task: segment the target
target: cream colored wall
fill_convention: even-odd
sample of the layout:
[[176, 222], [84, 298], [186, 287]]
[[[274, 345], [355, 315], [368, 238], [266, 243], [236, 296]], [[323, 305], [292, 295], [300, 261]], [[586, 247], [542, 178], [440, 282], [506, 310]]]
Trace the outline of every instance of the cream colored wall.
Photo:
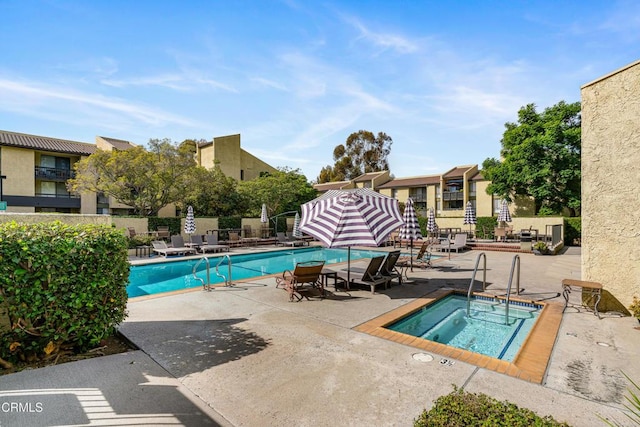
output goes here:
[[481, 217], [479, 216], [486, 217], [493, 216], [493, 196], [489, 194], [485, 191], [490, 183], [489, 181], [476, 181], [476, 216]]
[[[218, 218], [202, 217], [196, 217], [194, 218], [195, 222], [196, 230], [194, 234], [198, 234], [203, 235], [207, 234], [207, 231], [210, 230], [218, 229]], [[188, 239], [190, 237], [184, 231], [184, 229], [186, 218], [182, 217], [181, 220], [180, 234], [182, 235], [184, 239]]]
[[80, 214], [96, 214], [97, 210], [97, 196], [95, 192], [84, 192], [80, 194], [81, 199], [81, 203]]
[[640, 296], [640, 222], [638, 213], [640, 188], [638, 168], [640, 159], [640, 61], [582, 87], [582, 276], [583, 280], [600, 282], [620, 302], [628, 308], [634, 295]]
[[261, 172], [276, 172], [277, 170], [261, 160], [254, 156], [244, 150], [241, 150], [241, 169], [244, 170], [244, 181], [255, 179], [259, 177]]
[[[240, 182], [241, 157], [240, 140], [240, 135], [229, 135], [231, 136], [215, 137], [212, 146], [214, 159], [219, 162], [220, 167], [222, 171], [226, 176], [231, 177]], [[210, 168], [214, 165], [208, 166], [207, 164], [206, 168]]]
[[[0, 157], [1, 161], [0, 169], [7, 178], [3, 180], [3, 195], [29, 196], [31, 197], [35, 196], [35, 152], [32, 150], [2, 146], [0, 148], [2, 152]], [[10, 205], [7, 210], [10, 211]]]

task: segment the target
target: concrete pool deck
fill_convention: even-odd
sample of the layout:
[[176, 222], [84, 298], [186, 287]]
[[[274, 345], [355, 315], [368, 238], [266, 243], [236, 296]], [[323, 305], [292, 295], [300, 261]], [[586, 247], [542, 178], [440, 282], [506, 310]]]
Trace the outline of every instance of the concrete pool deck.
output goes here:
[[[435, 261], [433, 269], [410, 271], [411, 282], [372, 294], [369, 290], [337, 291], [329, 286], [327, 298], [292, 303], [271, 277], [239, 283], [234, 287], [205, 292], [200, 290], [129, 300], [129, 316], [119, 330], [141, 350], [0, 377], [1, 390], [40, 389], [91, 389], [102, 396], [113, 426], [116, 420], [125, 419], [152, 424], [185, 425], [258, 426], [358, 426], [365, 425], [410, 426], [415, 417], [456, 386], [506, 400], [576, 426], [604, 426], [598, 415], [625, 425], [630, 421], [621, 413], [629, 385], [621, 373], [640, 380], [640, 333], [636, 319], [605, 312], [600, 320], [588, 310], [566, 309], [542, 384], [536, 384], [450, 358], [357, 331], [358, 326], [428, 294], [447, 288], [466, 290], [479, 252], [468, 251]], [[569, 248], [560, 256], [521, 255], [521, 298], [562, 305], [561, 279], [580, 278], [580, 248]], [[487, 252], [487, 292], [504, 292], [514, 253]], [[67, 405], [54, 414], [58, 424], [101, 425], [82, 404], [77, 411]], [[21, 425], [17, 416], [0, 424]]]

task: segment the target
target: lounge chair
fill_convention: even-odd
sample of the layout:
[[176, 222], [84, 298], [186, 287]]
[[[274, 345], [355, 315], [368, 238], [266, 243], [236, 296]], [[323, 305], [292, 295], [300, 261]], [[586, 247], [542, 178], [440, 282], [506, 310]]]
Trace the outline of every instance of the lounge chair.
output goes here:
[[195, 248], [185, 245], [184, 241], [181, 235], [175, 235], [171, 236], [171, 247], [174, 249], [179, 249], [183, 251], [185, 255], [191, 253], [195, 254], [197, 252]]
[[288, 246], [295, 247], [299, 246], [308, 245], [308, 241], [287, 237], [284, 232], [276, 232], [276, 246]]
[[324, 288], [323, 283], [320, 277], [325, 261], [308, 261], [297, 263], [294, 271], [286, 270], [282, 273], [282, 277], [276, 277], [276, 287], [281, 287], [289, 293], [289, 300], [294, 302], [294, 296], [299, 301], [304, 297], [308, 300], [309, 298], [306, 292], [303, 296], [301, 292], [304, 286], [308, 285], [312, 288], [319, 288], [322, 297], [324, 294]]
[[204, 253], [211, 252], [216, 253], [226, 249], [227, 252], [229, 249], [229, 247], [225, 245], [214, 244], [210, 244], [203, 242], [201, 235], [191, 235], [191, 246], [197, 250], [204, 254]]
[[194, 249], [185, 247], [183, 248], [175, 248], [167, 246], [166, 242], [161, 240], [156, 240], [151, 242], [153, 247], [153, 252], [166, 257], [170, 255], [184, 255], [187, 253], [194, 253], [195, 251]]
[[454, 241], [449, 240], [442, 243], [436, 247], [440, 251], [450, 251], [454, 250], [458, 253], [461, 250], [465, 249], [467, 244], [467, 233], [460, 233], [455, 235]]
[[389, 280], [389, 285], [394, 279], [398, 278], [398, 284], [401, 285], [402, 283], [402, 276], [400, 272], [396, 269], [397, 262], [400, 257], [400, 251], [390, 251], [386, 257], [379, 270], [379, 275], [383, 277], [387, 277]]
[[422, 244], [417, 254], [413, 257], [407, 256], [401, 256], [398, 260], [396, 264], [398, 266], [407, 267], [413, 265], [414, 267], [427, 268], [431, 268], [431, 254], [430, 250], [437, 245], [434, 240], [425, 240]]
[[219, 249], [215, 252], [228, 252], [229, 250], [229, 246], [227, 245], [220, 244], [218, 240], [218, 236], [217, 231], [216, 231], [211, 234], [207, 234], [206, 237], [206, 245], [210, 248], [214, 248]]
[[230, 231], [228, 233], [228, 240], [225, 242], [230, 246], [241, 246], [242, 242], [240, 238], [240, 232]]
[[345, 281], [348, 289], [349, 289], [351, 283], [358, 284], [362, 284], [370, 286], [372, 295], [375, 291], [375, 287], [378, 285], [384, 285], [386, 289], [390, 279], [387, 277], [379, 275], [380, 268], [385, 258], [384, 256], [378, 256], [370, 259], [368, 266], [361, 272], [357, 267], [338, 271], [338, 277]]

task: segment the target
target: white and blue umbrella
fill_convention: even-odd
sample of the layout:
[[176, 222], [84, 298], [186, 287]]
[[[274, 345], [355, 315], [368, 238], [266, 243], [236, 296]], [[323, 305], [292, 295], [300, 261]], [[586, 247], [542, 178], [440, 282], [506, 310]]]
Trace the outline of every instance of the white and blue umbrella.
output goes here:
[[470, 233], [471, 231], [471, 224], [475, 224], [477, 223], [475, 211], [473, 207], [472, 201], [468, 201], [466, 205], [465, 211], [464, 222], [465, 225], [468, 224], [470, 225]]
[[300, 230], [300, 216], [298, 212], [297, 211], [294, 220], [292, 235], [296, 238], [301, 238], [302, 234]]
[[193, 209], [191, 205], [189, 205], [187, 211], [187, 216], [186, 214], [184, 229], [185, 233], [190, 235], [194, 233], [196, 231], [196, 227], [195, 222], [194, 213]]
[[300, 225], [300, 231], [316, 238], [326, 247], [348, 247], [348, 257], [347, 282], [350, 282], [350, 247], [355, 245], [362, 246], [380, 246], [390, 234], [404, 223], [399, 211], [398, 201], [394, 198], [386, 196], [365, 187], [356, 189], [330, 190], [321, 196], [302, 205], [302, 215]]
[[501, 206], [497, 219], [498, 222], [512, 222], [512, 219], [509, 211], [508, 204], [506, 200], [503, 200]]
[[404, 223], [401, 227], [399, 233], [399, 237], [400, 241], [405, 240], [410, 240], [410, 245], [411, 271], [413, 271], [413, 240], [422, 240], [423, 236], [422, 235], [413, 204], [413, 200], [408, 197], [403, 215]]

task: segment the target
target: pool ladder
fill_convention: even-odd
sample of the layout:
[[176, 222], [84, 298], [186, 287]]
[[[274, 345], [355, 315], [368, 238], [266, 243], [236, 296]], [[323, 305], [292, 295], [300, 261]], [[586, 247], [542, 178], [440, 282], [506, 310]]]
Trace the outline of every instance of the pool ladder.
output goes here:
[[[512, 284], [514, 276], [514, 271], [516, 271], [516, 293], [520, 295], [520, 259], [519, 255], [515, 255], [512, 262], [505, 302], [505, 324], [508, 324], [509, 318], [509, 304]], [[467, 316], [470, 317], [470, 304], [472, 289], [475, 282], [475, 277], [479, 267], [480, 259], [483, 258], [483, 291], [486, 291], [486, 254], [482, 251], [478, 256], [476, 262], [470, 283], [467, 295]]]
[[[192, 272], [194, 278], [202, 283], [203, 290], [210, 291], [212, 290], [213, 285], [210, 281], [210, 265], [209, 260], [207, 256], [203, 256], [194, 266]], [[229, 255], [226, 255], [219, 257], [219, 260], [215, 267], [216, 275], [224, 280], [224, 286], [226, 287], [233, 286], [232, 279], [231, 267], [232, 267], [231, 259]], [[201, 278], [197, 276], [197, 269], [203, 261], [206, 263], [206, 282]], [[225, 259], [228, 261], [228, 276], [224, 276], [219, 270], [220, 266]]]

